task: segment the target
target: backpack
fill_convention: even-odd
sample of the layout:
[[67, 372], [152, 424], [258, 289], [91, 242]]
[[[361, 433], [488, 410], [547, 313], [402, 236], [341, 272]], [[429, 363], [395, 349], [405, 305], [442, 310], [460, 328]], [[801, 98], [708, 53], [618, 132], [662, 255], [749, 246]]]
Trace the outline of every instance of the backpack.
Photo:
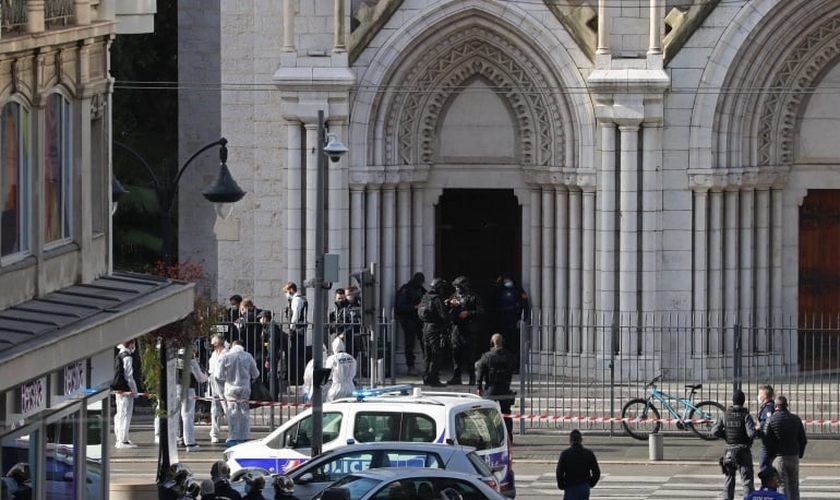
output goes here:
[[113, 379], [110, 385], [110, 389], [120, 391], [127, 391], [131, 389], [125, 376], [124, 366], [123, 362], [126, 357], [132, 355], [129, 353], [121, 350], [115, 358], [114, 375]]
[[425, 294], [421, 300], [417, 312], [419, 317], [423, 322], [430, 323], [439, 323], [443, 321], [443, 319], [435, 309], [433, 306], [432, 302], [438, 295], [430, 294]]

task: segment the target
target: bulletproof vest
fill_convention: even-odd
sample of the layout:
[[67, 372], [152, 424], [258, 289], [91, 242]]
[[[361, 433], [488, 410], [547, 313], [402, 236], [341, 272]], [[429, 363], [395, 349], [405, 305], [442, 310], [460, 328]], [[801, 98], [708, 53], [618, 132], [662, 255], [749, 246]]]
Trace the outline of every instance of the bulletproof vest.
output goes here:
[[732, 445], [740, 444], [741, 445], [748, 445], [752, 443], [747, 433], [745, 419], [748, 412], [746, 408], [733, 406], [728, 409], [725, 414], [725, 433], [726, 443]]
[[494, 349], [495, 352], [488, 358], [488, 385], [501, 386], [509, 385], [512, 376], [512, 372], [508, 362], [508, 358], [503, 350], [499, 349]]
[[517, 307], [517, 299], [518, 299], [516, 291], [512, 288], [504, 288], [499, 299], [500, 311], [507, 313], [515, 312]]

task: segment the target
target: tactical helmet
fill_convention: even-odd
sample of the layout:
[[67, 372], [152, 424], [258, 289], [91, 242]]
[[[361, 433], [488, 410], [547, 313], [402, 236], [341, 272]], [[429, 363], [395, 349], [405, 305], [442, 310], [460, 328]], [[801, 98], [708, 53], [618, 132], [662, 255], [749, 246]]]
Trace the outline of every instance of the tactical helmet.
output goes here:
[[470, 284], [469, 279], [465, 276], [459, 276], [454, 279], [452, 284], [456, 289], [459, 288], [465, 288], [463, 289], [469, 288]]
[[439, 278], [434, 278], [430, 284], [430, 290], [436, 293], [441, 293], [445, 291], [445, 290], [448, 285], [445, 279]]
[[263, 475], [258, 472], [250, 471], [244, 475], [243, 478], [247, 485], [250, 485], [251, 489], [259, 491], [263, 490], [265, 486], [265, 479]]
[[189, 495], [189, 499], [190, 498], [196, 499], [201, 497], [201, 484], [194, 479], [190, 478], [185, 486], [185, 492]]
[[210, 473], [212, 478], [221, 478], [228, 479], [230, 476], [230, 469], [226, 462], [222, 460], [218, 460], [211, 467]]
[[180, 463], [175, 463], [170, 466], [169, 475], [170, 479], [174, 481], [177, 484], [185, 484], [187, 479], [192, 476], [191, 470], [185, 465]]
[[289, 477], [284, 475], [280, 475], [275, 477], [273, 484], [274, 489], [276, 494], [282, 494], [290, 496], [294, 494], [294, 484], [293, 480]]
[[29, 465], [24, 462], [19, 462], [10, 468], [6, 475], [6, 476], [11, 478], [15, 480], [19, 485], [30, 481], [31, 476], [30, 471]]

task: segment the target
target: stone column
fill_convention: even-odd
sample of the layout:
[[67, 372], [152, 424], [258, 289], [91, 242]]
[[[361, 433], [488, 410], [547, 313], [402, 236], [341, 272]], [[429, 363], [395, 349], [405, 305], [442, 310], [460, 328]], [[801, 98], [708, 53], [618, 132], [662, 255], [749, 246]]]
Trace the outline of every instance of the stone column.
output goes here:
[[345, 3], [344, 0], [334, 0], [334, 35], [333, 52], [346, 52], [345, 33], [345, 22], [344, 7]]
[[45, 0], [29, 0], [26, 4], [27, 14], [27, 33], [40, 33], [45, 31]]
[[638, 224], [637, 220], [639, 203], [638, 182], [638, 125], [620, 125], [619, 129], [620, 135], [620, 187], [619, 191], [620, 209], [618, 291], [619, 311], [621, 315], [621, 343], [620, 348], [623, 353], [632, 354], [637, 353], [638, 339], [637, 321], [638, 315]]
[[397, 217], [397, 252], [396, 281], [398, 285], [409, 280], [412, 274], [418, 271], [412, 270], [411, 251], [411, 220], [412, 214], [410, 185], [404, 182], [397, 184], [397, 209], [396, 213]]
[[[426, 269], [430, 269], [433, 277], [441, 271], [434, 268], [435, 264], [435, 207], [439, 203], [442, 193], [442, 189], [430, 189], [428, 188], [422, 191], [422, 196], [424, 196], [422, 210], [421, 235], [423, 244], [422, 249], [422, 261]], [[431, 280], [430, 276], [427, 273], [427, 279]]]
[[761, 329], [762, 334], [757, 336], [757, 348], [761, 351], [767, 351], [768, 347], [767, 329], [770, 325], [769, 318], [774, 311], [770, 309], [770, 253], [772, 249], [770, 238], [770, 218], [771, 210], [769, 186], [764, 186], [756, 191], [756, 223], [755, 254], [755, 315], [757, 322], [754, 326]]
[[283, 34], [281, 51], [286, 52], [295, 52], [295, 44], [294, 40], [295, 36], [295, 32], [294, 25], [296, 16], [295, 7], [297, 0], [284, 0], [283, 11]]
[[569, 281], [569, 257], [570, 253], [569, 242], [569, 190], [567, 186], [558, 186], [555, 191], [553, 209], [556, 215], [555, 226], [556, 226], [554, 246], [555, 252], [553, 261], [555, 288], [554, 306], [558, 313], [555, 317], [563, 319], [555, 333], [554, 343], [556, 352], [565, 353], [567, 348], [566, 336], [563, 327], [567, 326], [571, 313], [569, 305], [570, 286]]
[[294, 280], [300, 288], [304, 277], [303, 258], [304, 247], [303, 232], [303, 214], [302, 210], [303, 196], [302, 190], [303, 182], [301, 155], [300, 147], [302, 134], [300, 122], [291, 122], [286, 125], [287, 145], [286, 163], [287, 167], [286, 180], [286, 216], [287, 274], [286, 280]]
[[[738, 252], [739, 250], [738, 268], [740, 318], [741, 325], [753, 326], [753, 291], [755, 274], [754, 265], [755, 253], [768, 250], [765, 248], [757, 248], [754, 244], [754, 219], [755, 215], [754, 204], [754, 188], [744, 188], [739, 195], [740, 208]], [[748, 349], [752, 350], [752, 336], [744, 336], [742, 345], [746, 353]]]
[[[542, 234], [541, 225], [541, 189], [532, 188], [530, 192], [530, 218], [531, 232], [530, 241], [531, 245], [530, 252], [531, 257], [530, 268], [531, 290], [536, 291], [542, 289], [541, 282], [542, 269], [541, 252], [541, 238]], [[542, 307], [542, 303], [538, 303], [534, 299], [532, 306], [539, 309]], [[536, 293], [531, 295], [532, 299], [535, 297]]]
[[381, 193], [378, 185], [368, 184], [367, 190], [366, 237], [365, 250], [366, 248], [365, 263], [365, 268], [371, 262], [375, 262], [378, 269], [382, 264], [379, 252], [380, 248], [380, 199]]
[[[707, 251], [710, 240], [707, 233], [709, 222], [707, 216], [709, 193], [705, 190], [698, 190], [693, 193], [693, 214], [694, 238], [692, 251], [693, 261], [693, 310], [699, 312], [708, 311], [707, 297], [708, 291], [707, 286], [708, 273], [707, 264]], [[694, 339], [694, 350], [698, 353], [705, 353], [705, 348], [702, 341], [703, 335], [699, 332], [695, 332]]]
[[396, 216], [395, 211], [396, 207], [395, 184], [390, 183], [382, 185], [382, 248], [380, 253], [382, 261], [380, 267], [381, 271], [380, 284], [381, 288], [380, 299], [380, 307], [390, 313], [396, 283], [395, 273], [396, 255]]
[[[724, 249], [723, 236], [724, 196], [721, 190], [712, 190], [709, 195], [710, 201], [708, 231], [708, 267], [707, 290], [698, 290], [698, 293], [706, 295], [707, 308], [713, 323], [721, 321], [723, 312], [723, 261]], [[721, 352], [723, 341], [719, 333], [715, 333], [710, 336], [709, 346], [710, 352], [717, 353]]]
[[662, 17], [664, 14], [662, 6], [662, 0], [650, 0], [650, 29], [649, 31], [650, 37], [648, 53], [650, 55], [662, 53], [661, 43], [662, 45], [661, 29], [663, 21]]
[[[411, 211], [412, 226], [411, 273], [421, 271], [426, 275], [426, 279], [430, 282], [433, 277], [433, 271], [432, 267], [433, 261], [424, 259], [424, 235], [423, 218], [424, 214], [423, 195], [424, 191], [418, 186], [413, 186], [411, 193], [411, 202], [413, 207]], [[432, 221], [434, 220], [432, 211]]]
[[87, 25], [91, 24], [91, 0], [74, 0], [75, 24], [80, 26]]
[[598, 230], [599, 241], [595, 241], [598, 246], [600, 284], [595, 309], [609, 316], [615, 310], [616, 302], [617, 279], [616, 258], [617, 245], [616, 234], [616, 131], [615, 125], [610, 122], [602, 122], [600, 126], [601, 138], [601, 171], [599, 177], [599, 192], [598, 200], [600, 212], [600, 226]]
[[353, 184], [350, 187], [350, 268], [353, 273], [358, 272], [366, 266], [365, 257], [365, 230], [364, 195], [365, 185]]
[[[724, 192], [724, 254], [723, 283], [724, 311], [726, 315], [726, 320], [730, 322], [737, 321], [739, 291], [738, 272], [738, 266], [739, 262], [737, 241], [738, 237], [739, 201], [738, 191], [731, 189]], [[732, 352], [732, 344], [723, 346], [726, 352]]]
[[582, 315], [580, 323], [589, 340], [583, 343], [584, 354], [593, 354], [598, 351], [598, 345], [594, 344], [597, 339], [591, 330], [592, 313], [594, 309], [595, 285], [596, 281], [595, 260], [596, 220], [596, 194], [593, 187], [585, 186], [582, 191], [582, 282], [579, 289], [582, 296], [581, 309]]
[[640, 275], [642, 292], [641, 297], [640, 310], [646, 313], [655, 311], [657, 307], [657, 279], [659, 272], [659, 260], [661, 241], [661, 228], [659, 222], [659, 216], [662, 212], [662, 190], [660, 177], [662, 152], [662, 127], [655, 124], [645, 124], [643, 131], [641, 194], [641, 231], [645, 236], [641, 238], [641, 264]]
[[[581, 192], [578, 188], [569, 189], [568, 198], [569, 255], [568, 274], [568, 282], [569, 294], [568, 301], [570, 313], [574, 316], [582, 313], [582, 295], [580, 291], [582, 287], [582, 211]], [[571, 354], [579, 354], [582, 349], [582, 331], [578, 329], [571, 329], [570, 332], [568, 349]]]
[[[543, 311], [550, 315], [549, 324], [554, 325], [555, 299], [556, 290], [552, 265], [554, 264], [555, 254], [554, 244], [555, 240], [555, 189], [551, 186], [542, 188], [542, 237], [542, 253], [541, 257], [542, 265], [542, 289], [541, 298]], [[546, 336], [543, 340], [544, 347], [551, 348], [551, 339]]]
[[610, 48], [609, 39], [610, 21], [608, 13], [609, 9], [607, 5], [609, 0], [599, 0], [598, 5], [597, 30], [597, 47], [596, 54], [610, 54]]

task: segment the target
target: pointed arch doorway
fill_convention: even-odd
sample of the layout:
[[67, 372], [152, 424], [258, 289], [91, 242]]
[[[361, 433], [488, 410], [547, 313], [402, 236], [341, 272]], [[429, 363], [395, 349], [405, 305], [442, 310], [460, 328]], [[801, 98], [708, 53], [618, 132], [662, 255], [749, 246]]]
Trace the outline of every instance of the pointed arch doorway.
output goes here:
[[492, 286], [497, 276], [504, 272], [509, 273], [521, 283], [522, 249], [522, 210], [513, 189], [444, 189], [436, 208], [435, 275], [451, 280], [460, 275], [469, 277], [474, 289], [488, 302]]

